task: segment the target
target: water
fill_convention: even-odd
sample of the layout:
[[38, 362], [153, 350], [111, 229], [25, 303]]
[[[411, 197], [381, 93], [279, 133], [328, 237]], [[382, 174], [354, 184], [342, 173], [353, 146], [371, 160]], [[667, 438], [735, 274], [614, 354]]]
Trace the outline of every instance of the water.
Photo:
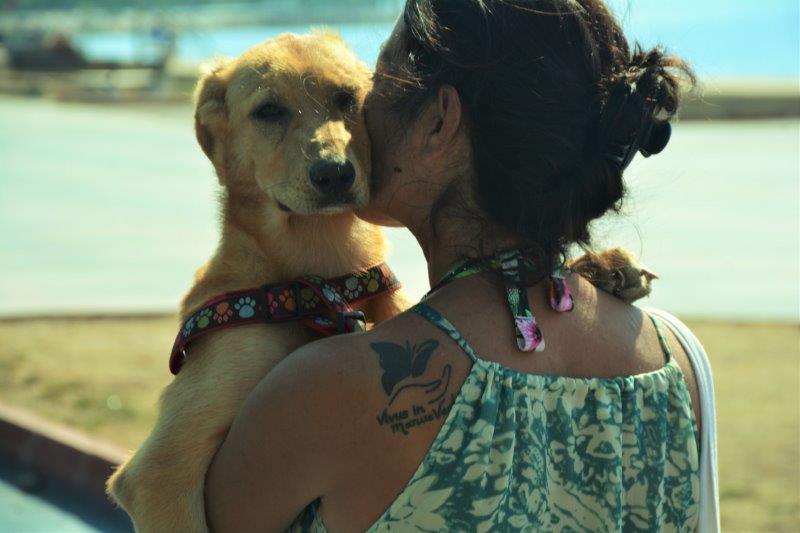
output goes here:
[[[800, 4], [795, 0], [771, 0], [767, 2], [732, 2], [728, 0], [672, 0], [668, 2], [656, 2], [649, 0], [611, 0], [609, 4], [621, 20], [627, 35], [647, 46], [663, 44], [671, 51], [686, 58], [702, 77], [761, 77], [798, 78], [800, 74]], [[302, 33], [308, 31], [308, 26], [225, 28], [182, 33], [177, 38], [177, 54], [186, 61], [200, 62], [216, 54], [237, 55], [255, 43], [287, 31]], [[117, 58], [148, 59], [157, 53], [146, 35], [134, 35], [94, 33], [79, 36], [78, 42], [90, 57], [101, 59]], [[389, 35], [392, 23], [366, 25], [339, 25], [335, 27], [368, 64], [373, 65], [377, 56], [379, 44]]]
[[101, 531], [90, 526], [75, 516], [48, 502], [17, 489], [12, 485], [0, 480], [0, 529], [11, 532], [50, 532], [54, 531], [84, 533]]
[[122, 511], [111, 509], [110, 505], [103, 507], [91, 504], [75, 495], [74, 490], [61, 485], [53, 480], [48, 480], [33, 492], [27, 492], [20, 489], [14, 479], [26, 474], [19, 466], [0, 461], [0, 531], [7, 533], [124, 533], [132, 531], [129, 521]]
[[[46, 311], [174, 309], [191, 282], [194, 270], [206, 261], [217, 243], [216, 178], [194, 137], [190, 107], [151, 106], [110, 107], [81, 104], [66, 105], [44, 100], [0, 98], [0, 124], [14, 126], [0, 128], [0, 315]], [[796, 120], [755, 122], [679, 123], [664, 154], [645, 160], [637, 157], [627, 173], [631, 194], [623, 216], [612, 217], [597, 224], [598, 245], [623, 245], [641, 255], [645, 263], [660, 276], [650, 303], [683, 315], [791, 320], [798, 322], [800, 257], [798, 186], [800, 123]], [[415, 299], [428, 289], [424, 258], [407, 230], [390, 230], [393, 247], [390, 263]]]

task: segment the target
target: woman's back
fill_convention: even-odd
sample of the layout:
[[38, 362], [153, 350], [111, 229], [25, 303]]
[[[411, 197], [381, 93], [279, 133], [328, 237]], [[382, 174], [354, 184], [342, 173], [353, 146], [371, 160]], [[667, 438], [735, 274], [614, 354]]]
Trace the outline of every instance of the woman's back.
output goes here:
[[[547, 313], [535, 286], [528, 295], [548, 344], [542, 353], [522, 353], [517, 349], [508, 310], [494, 282], [486, 277], [460, 281], [456, 291], [446, 287], [412, 311], [362, 336], [367, 360], [363, 362], [365, 384], [360, 390], [363, 406], [376, 415], [353, 428], [360, 437], [339, 487], [306, 511], [296, 525], [307, 530], [323, 530], [323, 522], [333, 530], [370, 529], [473, 530], [540, 529], [613, 530], [617, 529], [690, 530], [697, 524], [699, 491], [697, 429], [692, 404], [678, 359], [686, 356], [659, 338], [655, 325], [644, 313], [600, 292], [578, 277], [570, 277], [577, 306], [570, 314]], [[378, 385], [379, 395], [366, 393]]]

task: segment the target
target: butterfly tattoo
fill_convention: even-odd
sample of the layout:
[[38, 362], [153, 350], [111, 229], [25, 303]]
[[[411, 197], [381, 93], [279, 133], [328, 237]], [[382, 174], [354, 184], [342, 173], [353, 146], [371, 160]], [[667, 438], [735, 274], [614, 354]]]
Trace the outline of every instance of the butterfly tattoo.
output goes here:
[[429, 360], [435, 349], [439, 346], [439, 342], [432, 338], [417, 345], [406, 341], [404, 345], [387, 342], [379, 342], [370, 344], [371, 348], [379, 354], [379, 362], [383, 372], [381, 380], [383, 388], [387, 396], [391, 396], [397, 384], [410, 377], [420, 377], [425, 371]]

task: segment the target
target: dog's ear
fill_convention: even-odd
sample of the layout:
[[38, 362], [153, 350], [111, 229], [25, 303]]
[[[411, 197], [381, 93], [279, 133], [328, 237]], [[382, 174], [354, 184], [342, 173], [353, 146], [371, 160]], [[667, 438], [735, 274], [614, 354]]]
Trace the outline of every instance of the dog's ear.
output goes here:
[[220, 59], [208, 68], [198, 83], [195, 92], [195, 131], [198, 142], [205, 153], [215, 166], [219, 163], [216, 152], [217, 141], [224, 132], [228, 117], [228, 112], [226, 102], [226, 95], [228, 84], [232, 70], [233, 60], [229, 59]]

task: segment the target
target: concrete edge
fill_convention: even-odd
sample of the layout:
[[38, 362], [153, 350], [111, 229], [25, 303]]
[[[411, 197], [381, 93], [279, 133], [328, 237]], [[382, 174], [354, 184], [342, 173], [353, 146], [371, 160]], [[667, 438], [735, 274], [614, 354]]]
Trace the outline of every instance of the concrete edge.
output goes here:
[[178, 311], [130, 312], [115, 312], [117, 311], [106, 312], [99, 310], [90, 312], [76, 311], [30, 313], [4, 314], [0, 310], [0, 324], [43, 321], [89, 321], [93, 322], [114, 321], [157, 320], [174, 318], [177, 325], [178, 319]]
[[80, 432], [47, 421], [35, 414], [5, 405], [0, 404], [0, 457], [5, 457], [17, 464], [47, 478], [51, 477], [77, 491], [81, 495], [81, 499], [90, 499], [99, 505], [110, 506], [112, 505], [105, 493], [105, 481], [111, 474], [115, 466], [124, 461], [128, 454], [116, 446], [92, 439]]

